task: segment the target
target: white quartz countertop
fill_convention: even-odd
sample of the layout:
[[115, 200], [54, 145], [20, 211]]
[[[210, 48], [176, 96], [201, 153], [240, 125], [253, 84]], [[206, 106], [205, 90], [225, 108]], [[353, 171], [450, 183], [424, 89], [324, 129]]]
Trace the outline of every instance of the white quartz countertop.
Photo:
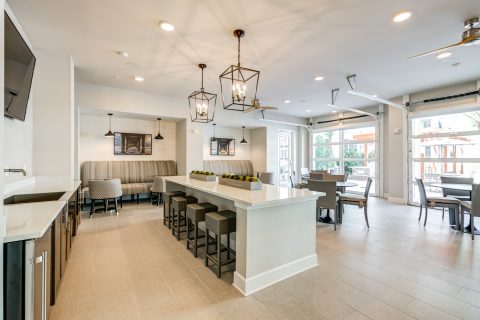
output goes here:
[[62, 210], [66, 204], [66, 201], [46, 201], [44, 202], [40, 202], [21, 204], [17, 204], [4, 206], [4, 212], [6, 228], [6, 232], [4, 236], [4, 242], [9, 242], [33, 239], [42, 237], [55, 219]]
[[82, 182], [59, 177], [29, 177], [5, 185], [3, 197], [4, 199], [14, 195], [47, 193], [56, 192], [63, 192], [64, 194], [59, 200], [27, 203], [8, 205], [4, 205], [5, 227], [5, 231], [4, 242], [10, 242], [37, 238], [41, 238], [64, 207], [71, 196], [77, 189]]
[[215, 181], [208, 182], [190, 178], [186, 176], [165, 176], [164, 180], [188, 187], [228, 199], [236, 202], [240, 202], [247, 206], [269, 206], [280, 205], [284, 203], [290, 203], [299, 202], [307, 200], [317, 199], [320, 196], [324, 196], [324, 193], [314, 192], [304, 189], [300, 189], [277, 186], [266, 184], [262, 184], [262, 190], [253, 190], [253, 191], [222, 185]]
[[64, 197], [68, 197], [65, 201], [71, 196], [71, 193], [75, 191], [80, 185], [82, 181], [71, 180], [59, 177], [32, 177], [4, 185], [4, 192], [3, 197], [4, 199], [8, 197], [13, 195], [26, 194], [45, 193], [56, 192], [66, 192], [70, 193]]

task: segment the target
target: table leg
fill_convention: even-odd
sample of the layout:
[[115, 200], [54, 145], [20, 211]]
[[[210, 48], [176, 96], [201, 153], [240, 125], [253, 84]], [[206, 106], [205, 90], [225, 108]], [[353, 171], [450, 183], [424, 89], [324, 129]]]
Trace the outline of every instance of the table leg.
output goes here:
[[[470, 214], [470, 218], [469, 225], [464, 228], [464, 232], [471, 233], [472, 226], [471, 228], [471, 226], [472, 218]], [[477, 228], [473, 228], [475, 229], [475, 235], [480, 235], [480, 230], [479, 232]]]
[[455, 229], [456, 231], [457, 227], [456, 217], [455, 210], [453, 208], [449, 208], [449, 220], [450, 228]]
[[327, 215], [324, 217], [320, 217], [319, 221], [323, 223], [331, 224], [335, 223], [334, 222], [330, 215], [330, 209], [327, 209]]

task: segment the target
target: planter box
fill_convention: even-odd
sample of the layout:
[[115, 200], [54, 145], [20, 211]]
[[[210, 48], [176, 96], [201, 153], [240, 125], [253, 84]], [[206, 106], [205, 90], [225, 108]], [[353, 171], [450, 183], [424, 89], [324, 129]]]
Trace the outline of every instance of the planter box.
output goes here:
[[225, 185], [233, 187], [240, 188], [248, 190], [261, 190], [262, 188], [262, 183], [260, 182], [252, 182], [232, 179], [219, 177], [219, 184]]
[[195, 179], [205, 181], [216, 181], [216, 175], [208, 175], [198, 174], [190, 173], [190, 176], [188, 176], [192, 179]]

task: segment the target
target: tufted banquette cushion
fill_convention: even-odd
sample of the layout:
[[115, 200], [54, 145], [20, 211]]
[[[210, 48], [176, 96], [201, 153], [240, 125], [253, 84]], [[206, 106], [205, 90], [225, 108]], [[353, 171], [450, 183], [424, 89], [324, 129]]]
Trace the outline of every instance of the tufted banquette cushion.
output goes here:
[[253, 168], [252, 164], [250, 160], [203, 160], [203, 170], [213, 172], [217, 175], [221, 175], [226, 173], [230, 173], [240, 175], [253, 175]]
[[81, 164], [81, 180], [84, 188], [88, 188], [88, 181], [95, 179], [120, 179], [123, 195], [131, 194], [148, 193], [153, 182], [155, 176], [172, 176], [177, 174], [175, 161], [87, 161]]

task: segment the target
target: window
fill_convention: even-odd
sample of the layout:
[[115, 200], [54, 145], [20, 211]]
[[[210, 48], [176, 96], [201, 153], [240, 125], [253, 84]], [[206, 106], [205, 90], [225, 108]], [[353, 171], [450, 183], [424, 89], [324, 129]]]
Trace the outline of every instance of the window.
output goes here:
[[370, 177], [374, 180], [372, 186], [371, 192], [376, 194], [378, 192], [376, 188], [376, 175], [378, 163], [378, 159], [376, 151], [376, 126], [369, 126], [358, 128], [317, 132], [312, 134], [312, 149], [311, 153], [312, 165], [312, 170], [328, 170], [333, 174], [349, 174], [348, 180], [352, 182], [358, 183], [358, 187], [348, 189], [354, 191], [363, 192], [366, 184], [367, 178]]
[[290, 186], [290, 178], [293, 168], [294, 159], [293, 155], [294, 155], [293, 137], [294, 133], [292, 131], [284, 130], [279, 130], [279, 184], [281, 185]]
[[453, 114], [411, 119], [409, 123], [409, 164], [410, 168], [409, 199], [410, 203], [418, 203], [419, 199], [418, 188], [415, 182], [415, 178], [423, 178], [428, 195], [441, 196], [443, 191], [430, 185], [440, 182], [440, 175], [463, 176], [473, 177], [480, 174], [480, 112], [466, 112]]

